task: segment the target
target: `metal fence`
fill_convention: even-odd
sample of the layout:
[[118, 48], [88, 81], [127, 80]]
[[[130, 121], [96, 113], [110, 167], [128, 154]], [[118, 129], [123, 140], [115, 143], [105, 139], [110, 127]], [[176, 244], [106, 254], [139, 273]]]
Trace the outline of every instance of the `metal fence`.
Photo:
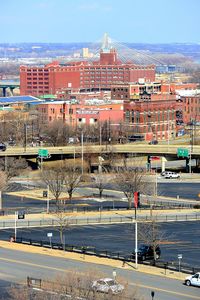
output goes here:
[[[126, 216], [118, 214], [111, 216], [103, 216], [102, 211], [100, 211], [98, 216], [92, 217], [68, 218], [68, 226], [76, 226], [104, 224], [110, 224], [131, 223], [135, 222], [135, 216]], [[168, 215], [156, 214], [154, 211], [153, 218], [156, 222], [170, 222], [175, 221], [173, 222], [184, 221], [195, 221], [200, 220], [200, 212], [193, 213], [189, 214], [179, 213], [181, 214], [172, 214]], [[17, 228], [41, 227], [51, 227], [58, 226], [59, 222], [57, 221], [55, 215], [55, 219], [50, 219], [30, 220], [22, 219], [17, 220], [16, 224]], [[15, 227], [15, 220], [7, 220], [3, 221], [0, 221], [0, 229], [7, 229]], [[152, 220], [152, 217], [149, 215], [141, 215], [137, 214], [137, 222], [143, 222]]]
[[[48, 241], [37, 240], [29, 239], [21, 237], [17, 237], [15, 243], [19, 243], [41, 247], [52, 249], [65, 251], [70, 252], [81, 253], [85, 259], [85, 255], [89, 255], [99, 257], [101, 257], [118, 260], [122, 262], [122, 266], [125, 266], [125, 264], [128, 264], [134, 268], [134, 264], [130, 264], [135, 262], [134, 257], [131, 255], [125, 256], [121, 253], [117, 252], [113, 252], [106, 250], [100, 250], [90, 246], [81, 246], [65, 244], [56, 243]], [[151, 260], [147, 260], [143, 261], [139, 260], [138, 263], [164, 269], [166, 275], [167, 270], [172, 271], [180, 272], [188, 274], [193, 274], [197, 272], [200, 272], [200, 268], [194, 267], [187, 265], [181, 265], [177, 262], [170, 262], [158, 260], [157, 261]]]
[[[108, 293], [102, 294], [92, 288], [92, 281], [87, 282], [87, 278], [81, 284], [80, 278], [74, 278], [74, 281], [70, 283], [70, 281], [65, 280], [65, 284], [57, 281], [51, 281], [39, 278], [27, 277], [27, 287], [33, 292], [29, 294], [35, 295], [43, 293], [45, 297], [46, 295], [54, 296], [53, 299], [62, 299], [91, 300], [99, 299], [110, 300], [123, 300], [135, 300], [140, 299], [136, 296], [132, 297], [126, 296], [122, 291], [122, 294], [116, 294]], [[59, 298], [55, 298], [56, 295]]]
[[[102, 203], [99, 205], [84, 206], [80, 207], [68, 203], [64, 209], [65, 211], [70, 213], [75, 212], [87, 213], [88, 212], [96, 212], [100, 210], [103, 211], [110, 211], [117, 210], [115, 211], [127, 210], [129, 209], [127, 205], [123, 205], [118, 203], [120, 199], [116, 200], [112, 199], [113, 204], [104, 206]], [[177, 203], [170, 201], [151, 200], [150, 202], [149, 200], [145, 202], [147, 203], [142, 203], [140, 208], [139, 206], [138, 211], [145, 211], [145, 210], [153, 207], [154, 210], [162, 210], [185, 209], [199, 208], [200, 210], [200, 205], [196, 204], [184, 203]], [[47, 204], [44, 204], [43, 207], [27, 208], [23, 207], [15, 208], [11, 208], [1, 209], [0, 212], [0, 216], [7, 216], [12, 215], [14, 214], [16, 210], [22, 211], [23, 210], [26, 214], [30, 214], [41, 213], [46, 212], [47, 208]], [[51, 200], [50, 212], [52, 213], [56, 210], [55, 201]]]

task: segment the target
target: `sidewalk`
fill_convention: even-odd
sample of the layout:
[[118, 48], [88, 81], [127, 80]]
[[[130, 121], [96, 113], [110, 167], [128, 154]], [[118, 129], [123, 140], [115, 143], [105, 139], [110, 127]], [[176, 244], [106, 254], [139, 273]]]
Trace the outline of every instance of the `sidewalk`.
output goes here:
[[137, 270], [134, 263], [125, 263], [125, 266], [122, 261], [105, 258], [101, 258], [84, 254], [75, 253], [71, 252], [65, 252], [61, 250], [57, 250], [51, 249], [41, 248], [33, 246], [3, 241], [0, 241], [0, 248], [7, 249], [29, 253], [36, 253], [42, 255], [47, 255], [55, 257], [62, 258], [70, 259], [79, 261], [89, 263], [100, 265], [110, 266], [114, 268], [118, 268], [131, 271], [130, 270], [138, 272], [165, 277], [179, 280], [183, 282], [187, 274], [177, 272], [169, 270], [166, 270], [166, 275], [164, 269], [138, 264]]
[[[156, 217], [156, 215], [164, 215], [164, 216], [172, 214], [174, 211], [178, 215], [183, 213], [184, 212], [185, 214], [190, 213], [200, 212], [200, 210], [198, 209], [179, 209], [175, 208], [177, 209], [165, 210], [138, 210], [137, 213], [138, 216], [143, 215], [151, 216], [153, 211], [153, 216]], [[132, 208], [132, 210], [119, 210], [101, 211], [101, 217], [105, 216], [106, 217], [113, 215], [120, 215], [123, 217], [132, 217], [134, 222], [135, 212]], [[28, 222], [28, 220], [50, 220], [58, 218], [58, 217], [55, 213], [51, 213], [47, 214], [46, 212], [41, 212], [43, 213], [28, 214], [27, 213], [25, 218]], [[87, 217], [92, 216], [90, 217], [96, 216], [96, 217], [100, 216], [100, 212], [98, 211], [84, 212], [85, 211], [81, 212], [67, 212], [65, 213], [66, 217], [71, 217], [75, 218], [81, 216], [86, 218]], [[0, 216], [0, 220], [3, 221], [10, 220], [14, 220], [15, 218], [15, 213], [14, 213], [10, 215], [8, 215]]]

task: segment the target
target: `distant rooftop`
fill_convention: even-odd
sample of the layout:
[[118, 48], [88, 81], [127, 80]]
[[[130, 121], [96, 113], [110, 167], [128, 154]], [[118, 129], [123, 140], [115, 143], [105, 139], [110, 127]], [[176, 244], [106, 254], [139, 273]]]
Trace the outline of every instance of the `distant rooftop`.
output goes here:
[[186, 96], [184, 97], [193, 96], [200, 95], [200, 89], [188, 90], [184, 89], [180, 89], [180, 90], [177, 89], [175, 90], [178, 95], [181, 96]]
[[24, 104], [28, 103], [39, 102], [43, 100], [40, 100], [40, 99], [33, 96], [11, 96], [9, 97], [0, 97], [0, 105], [3, 106], [3, 105], [16, 104], [22, 103]]

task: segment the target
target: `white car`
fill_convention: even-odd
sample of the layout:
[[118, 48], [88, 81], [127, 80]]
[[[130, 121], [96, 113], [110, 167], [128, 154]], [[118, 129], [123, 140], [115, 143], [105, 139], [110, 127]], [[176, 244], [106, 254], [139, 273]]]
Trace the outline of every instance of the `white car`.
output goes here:
[[92, 282], [92, 288], [94, 291], [106, 293], [112, 292], [110, 293], [115, 294], [121, 293], [124, 289], [124, 286], [118, 283], [114, 280], [111, 278], [103, 278]]
[[185, 279], [185, 284], [188, 286], [192, 285], [195, 286], [199, 286], [200, 288], [200, 272], [197, 273], [193, 275], [189, 276], [188, 275]]
[[163, 178], [169, 179], [174, 178], [178, 179], [176, 178], [180, 178], [180, 174], [179, 174], [175, 172], [166, 172], [166, 171], [160, 174], [163, 176], [165, 177]]

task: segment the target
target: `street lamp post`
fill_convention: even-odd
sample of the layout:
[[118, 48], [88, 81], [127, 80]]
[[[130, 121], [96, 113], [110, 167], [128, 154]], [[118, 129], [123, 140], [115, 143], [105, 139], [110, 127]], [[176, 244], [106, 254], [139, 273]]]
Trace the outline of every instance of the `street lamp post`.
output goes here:
[[24, 150], [26, 153], [27, 141], [27, 125], [28, 124], [24, 123]]
[[101, 124], [99, 124], [99, 144], [101, 147], [102, 143], [102, 131]]
[[189, 154], [189, 172], [191, 175], [192, 167], [192, 145], [190, 145]]
[[47, 185], [47, 214], [49, 214], [49, 206], [50, 202], [49, 204], [50, 199], [49, 194], [49, 185]]
[[135, 215], [135, 267], [137, 270], [138, 266], [138, 231], [137, 216], [138, 199], [139, 192], [134, 192], [134, 199]]
[[82, 169], [82, 176], [83, 174], [83, 169], [84, 155], [83, 142], [83, 130], [81, 133], [81, 155]]
[[167, 118], [168, 128], [167, 141], [168, 147], [169, 149], [170, 135], [170, 127], [169, 114], [169, 108], [168, 110]]

